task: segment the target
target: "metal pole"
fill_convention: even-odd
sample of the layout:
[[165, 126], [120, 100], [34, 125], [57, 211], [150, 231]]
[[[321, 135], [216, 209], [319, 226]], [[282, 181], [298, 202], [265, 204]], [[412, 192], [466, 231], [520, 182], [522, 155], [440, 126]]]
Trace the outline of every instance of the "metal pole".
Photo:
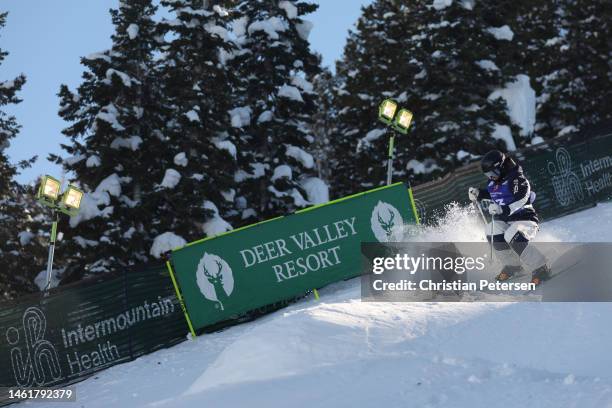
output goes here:
[[391, 136], [389, 140], [388, 163], [387, 170], [387, 185], [391, 185], [392, 183], [393, 162], [394, 156], [394, 145], [395, 133], [396, 132], [392, 131]]
[[46, 285], [44, 290], [46, 291], [50, 288], [51, 280], [52, 269], [54, 254], [56, 238], [57, 234], [58, 216], [54, 210], [54, 220], [52, 224], [52, 229], [51, 233], [49, 250], [47, 266], [46, 281]]
[[493, 213], [491, 216], [491, 235], [490, 254], [490, 258], [492, 263], [493, 255], [493, 244], [494, 230], [494, 226], [495, 224], [494, 219], [495, 215]]
[[[494, 219], [492, 215], [491, 220], [491, 233], [489, 243], [490, 241], [490, 261], [492, 264], [493, 260], [493, 237]], [[483, 211], [479, 202], [475, 202], [474, 204], [478, 209], [485, 224], [485, 237], [486, 235], [486, 227], [487, 221]]]

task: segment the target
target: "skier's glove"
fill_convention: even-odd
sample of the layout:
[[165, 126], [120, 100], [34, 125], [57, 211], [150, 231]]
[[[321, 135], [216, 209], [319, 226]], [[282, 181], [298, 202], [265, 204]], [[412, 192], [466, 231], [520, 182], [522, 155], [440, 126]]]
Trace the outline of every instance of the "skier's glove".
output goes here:
[[501, 206], [495, 203], [490, 203], [488, 209], [489, 213], [492, 215], [498, 215], [503, 214], [503, 210]]
[[475, 202], [478, 200], [479, 192], [479, 191], [477, 188], [473, 187], [469, 187], [468, 194], [470, 201]]

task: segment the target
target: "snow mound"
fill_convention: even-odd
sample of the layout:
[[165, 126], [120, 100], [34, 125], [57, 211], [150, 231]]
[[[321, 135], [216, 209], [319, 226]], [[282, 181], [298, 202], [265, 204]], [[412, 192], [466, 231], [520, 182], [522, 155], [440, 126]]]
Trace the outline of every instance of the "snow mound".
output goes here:
[[160, 258], [162, 254], [177, 248], [183, 247], [187, 243], [185, 239], [171, 232], [166, 232], [156, 237], [149, 253], [156, 258]]
[[[460, 407], [481, 408], [530, 407], [606, 407], [612, 405], [612, 377], [610, 373], [609, 342], [612, 337], [612, 303], [393, 303], [360, 301], [360, 280], [354, 279], [320, 289], [321, 300], [317, 302], [310, 298], [250, 323], [213, 333], [108, 369], [76, 385], [81, 403], [89, 408], [116, 406], [169, 408], [190, 408], [196, 406], [233, 407], [249, 405], [259, 407], [346, 407]], [[543, 224], [539, 239], [555, 236], [574, 241], [612, 240], [612, 202]], [[485, 240], [474, 209], [454, 204], [438, 217], [436, 225], [422, 227], [423, 239]], [[70, 408], [73, 403], [56, 403], [58, 408]]]
[[301, 186], [306, 192], [308, 201], [314, 205], [326, 203], [329, 201], [329, 188], [325, 182], [321, 179], [317, 177], [311, 177], [306, 179], [301, 182]]

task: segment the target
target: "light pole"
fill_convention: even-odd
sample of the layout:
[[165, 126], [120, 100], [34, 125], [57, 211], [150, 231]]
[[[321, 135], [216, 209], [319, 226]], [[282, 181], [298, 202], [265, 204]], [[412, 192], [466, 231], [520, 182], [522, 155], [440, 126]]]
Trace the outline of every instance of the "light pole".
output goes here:
[[59, 215], [58, 211], [70, 216], [75, 216], [79, 211], [83, 195], [83, 192], [78, 188], [70, 184], [63, 194], [60, 194], [62, 184], [59, 180], [47, 175], [42, 177], [40, 185], [35, 198], [42, 204], [53, 209], [53, 220], [51, 233], [47, 267], [45, 291], [49, 289], [50, 284], [57, 232], [57, 227], [59, 219]]
[[389, 146], [387, 166], [387, 185], [392, 184], [392, 178], [394, 154], [394, 146], [396, 131], [406, 135], [409, 129], [413, 116], [412, 112], [403, 108], [398, 111], [398, 104], [394, 101], [390, 99], [386, 99], [379, 105], [379, 120], [391, 128], [391, 136], [389, 140]]

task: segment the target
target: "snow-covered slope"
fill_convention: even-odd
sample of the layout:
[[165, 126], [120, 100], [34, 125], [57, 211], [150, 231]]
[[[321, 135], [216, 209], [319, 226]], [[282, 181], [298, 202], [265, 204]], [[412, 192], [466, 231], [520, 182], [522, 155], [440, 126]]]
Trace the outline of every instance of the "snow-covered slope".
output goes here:
[[[320, 291], [321, 301], [306, 300], [253, 322], [201, 337], [107, 370], [76, 386], [79, 407], [95, 408], [100, 407], [351, 407], [612, 407], [612, 304], [604, 303], [361, 303], [359, 283], [357, 279], [330, 286]], [[605, 205], [544, 224], [539, 240], [612, 241], [612, 204]], [[442, 226], [423, 231], [429, 237], [441, 236], [458, 241], [480, 239], [480, 227], [461, 208], [451, 212]]]

